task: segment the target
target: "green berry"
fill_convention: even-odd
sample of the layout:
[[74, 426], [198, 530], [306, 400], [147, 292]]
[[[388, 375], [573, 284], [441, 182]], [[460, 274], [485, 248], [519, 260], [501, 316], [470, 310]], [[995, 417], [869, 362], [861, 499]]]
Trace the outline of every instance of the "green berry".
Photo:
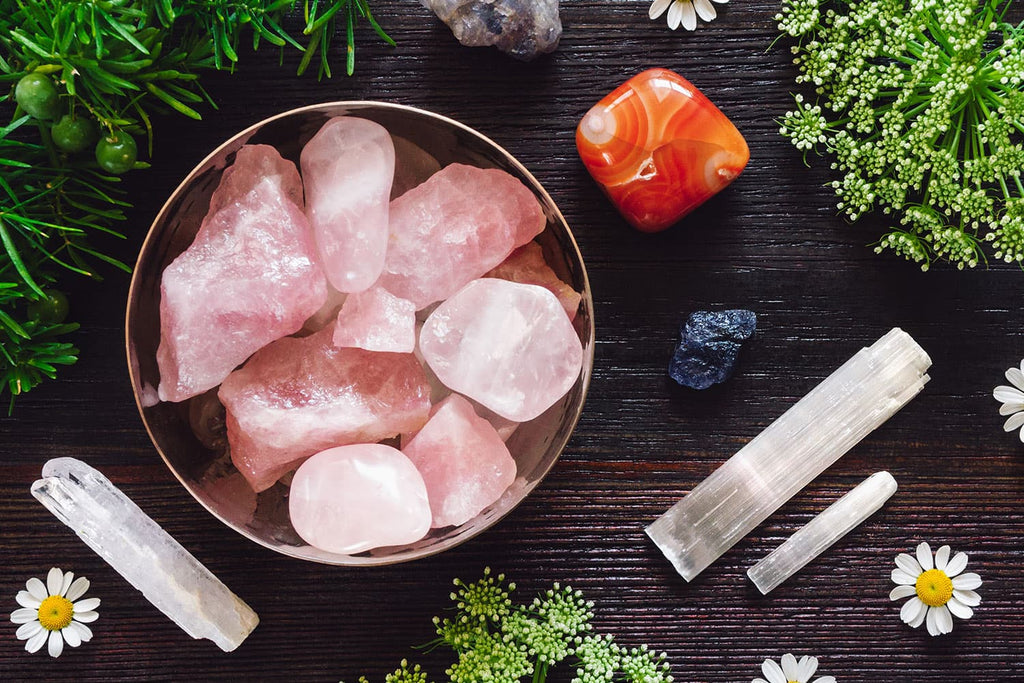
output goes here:
[[20, 79], [15, 88], [15, 98], [19, 106], [30, 115], [38, 119], [49, 121], [55, 119], [59, 115], [61, 106], [59, 93], [52, 79], [45, 75], [37, 73], [29, 73]]
[[121, 174], [133, 168], [137, 155], [137, 146], [131, 135], [122, 131], [116, 131], [98, 140], [95, 151], [97, 162], [102, 169], [110, 173]]
[[57, 290], [44, 290], [44, 298], [30, 302], [27, 307], [27, 312], [30, 319], [45, 324], [60, 324], [66, 319], [69, 311], [69, 304], [65, 295]]
[[98, 134], [95, 123], [91, 119], [83, 117], [74, 117], [66, 113], [51, 129], [51, 134], [54, 144], [63, 151], [71, 153], [83, 151], [95, 142]]

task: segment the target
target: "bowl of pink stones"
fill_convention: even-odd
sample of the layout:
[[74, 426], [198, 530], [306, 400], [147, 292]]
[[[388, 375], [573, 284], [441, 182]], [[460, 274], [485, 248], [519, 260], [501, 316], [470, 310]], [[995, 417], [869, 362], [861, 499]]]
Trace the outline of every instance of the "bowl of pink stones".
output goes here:
[[262, 121], [226, 141], [189, 174], [160, 211], [142, 247], [131, 285], [126, 321], [129, 370], [142, 419], [160, 455], [188, 491], [216, 517], [253, 541], [292, 557], [338, 565], [390, 564], [435, 554], [476, 536], [509, 512], [545, 477], [567, 443], [582, 410], [593, 362], [593, 305], [582, 257], [562, 214], [537, 180], [505, 150], [472, 129], [437, 114], [399, 105], [369, 102], [340, 102], [303, 107]]

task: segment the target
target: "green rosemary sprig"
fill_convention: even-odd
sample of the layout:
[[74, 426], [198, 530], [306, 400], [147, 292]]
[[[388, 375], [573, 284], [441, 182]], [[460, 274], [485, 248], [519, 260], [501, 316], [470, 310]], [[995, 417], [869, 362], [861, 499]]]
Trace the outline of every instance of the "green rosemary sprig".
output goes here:
[[777, 19], [781, 31], [797, 40], [792, 50], [800, 72], [796, 82], [813, 87], [812, 102], [796, 94], [796, 107], [781, 120], [781, 131], [800, 150], [824, 149], [833, 156], [833, 167], [842, 177], [832, 183], [840, 209], [852, 221], [875, 209], [893, 217], [895, 224], [876, 246], [876, 252], [890, 250], [927, 268], [934, 259], [947, 260], [962, 269], [987, 260], [985, 244], [993, 257], [1009, 262], [1024, 263], [1024, 145], [1024, 26], [1007, 24], [1008, 0], [785, 0]]

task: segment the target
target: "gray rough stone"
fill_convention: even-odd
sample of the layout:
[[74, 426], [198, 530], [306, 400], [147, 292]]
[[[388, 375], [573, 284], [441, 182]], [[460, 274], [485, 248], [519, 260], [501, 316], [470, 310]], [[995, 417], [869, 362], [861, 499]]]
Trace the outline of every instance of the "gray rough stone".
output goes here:
[[531, 60], [539, 54], [551, 52], [557, 47], [562, 31], [558, 0], [420, 0], [421, 4], [430, 9], [450, 28], [461, 43], [468, 46], [487, 46], [492, 45], [518, 59]]

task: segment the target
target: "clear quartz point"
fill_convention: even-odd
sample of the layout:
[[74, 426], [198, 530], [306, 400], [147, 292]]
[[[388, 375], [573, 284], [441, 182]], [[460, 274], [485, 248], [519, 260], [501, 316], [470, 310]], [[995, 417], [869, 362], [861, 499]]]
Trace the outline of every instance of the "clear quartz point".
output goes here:
[[874, 474], [842, 497], [796, 532], [780, 546], [748, 570], [747, 574], [762, 594], [766, 595], [800, 570], [819, 555], [881, 508], [884, 504], [897, 490], [897, 483], [890, 473], [882, 471]]
[[213, 574], [97, 470], [74, 458], [64, 457], [50, 460], [42, 467], [43, 478], [34, 482], [30, 490], [37, 499], [161, 611], [192, 637], [213, 640], [224, 652], [236, 649], [259, 623], [258, 615]]
[[828, 467], [917, 395], [929, 379], [926, 373], [932, 362], [925, 351], [905, 332], [896, 327], [871, 346], [861, 350], [805, 396], [645, 530], [685, 580], [690, 581]]

